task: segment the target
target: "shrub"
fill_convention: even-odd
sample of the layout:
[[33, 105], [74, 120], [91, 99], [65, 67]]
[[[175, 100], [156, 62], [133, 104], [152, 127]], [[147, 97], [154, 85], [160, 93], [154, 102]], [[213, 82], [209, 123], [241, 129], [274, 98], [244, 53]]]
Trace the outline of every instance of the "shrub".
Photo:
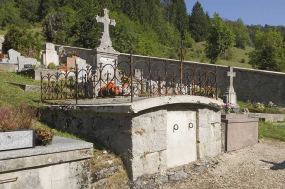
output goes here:
[[56, 67], [54, 63], [52, 62], [50, 63], [49, 63], [47, 68], [50, 69], [56, 69]]
[[241, 63], [245, 63], [245, 59], [243, 58], [241, 61]]
[[28, 107], [27, 105], [21, 104], [20, 106], [16, 107], [10, 107], [2, 109], [0, 109], [0, 130], [12, 130], [27, 129], [31, 129], [33, 128], [36, 121], [36, 113], [35, 109]]
[[20, 52], [23, 56], [39, 59], [40, 52], [41, 48], [41, 42], [39, 37], [39, 33], [30, 32], [29, 33], [27, 29], [23, 28], [24, 29], [15, 26], [11, 26], [9, 30], [5, 36], [5, 41], [3, 45], [4, 49], [6, 50], [13, 49]]

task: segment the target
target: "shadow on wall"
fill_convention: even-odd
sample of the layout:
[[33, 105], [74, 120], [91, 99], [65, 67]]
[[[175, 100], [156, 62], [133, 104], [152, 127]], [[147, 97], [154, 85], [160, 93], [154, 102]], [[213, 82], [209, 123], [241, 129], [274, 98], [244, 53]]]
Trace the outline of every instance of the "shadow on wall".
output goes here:
[[261, 160], [261, 161], [266, 163], [271, 164], [274, 166], [270, 167], [270, 169], [275, 170], [280, 170], [285, 169], [285, 161], [281, 162], [282, 163], [278, 163], [270, 162], [265, 160]]

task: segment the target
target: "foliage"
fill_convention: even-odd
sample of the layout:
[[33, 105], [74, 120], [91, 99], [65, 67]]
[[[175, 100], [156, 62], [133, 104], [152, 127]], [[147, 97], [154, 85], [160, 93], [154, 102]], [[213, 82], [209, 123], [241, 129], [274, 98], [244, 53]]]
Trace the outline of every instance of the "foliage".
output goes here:
[[73, 56], [77, 56], [78, 58], [79, 54], [77, 52], [73, 51], [68, 53], [70, 54], [69, 55], [72, 57]]
[[234, 36], [228, 25], [219, 17], [219, 14], [215, 13], [211, 23], [212, 24], [210, 28], [208, 38], [207, 36], [206, 54], [207, 58], [209, 58], [211, 63], [216, 63], [220, 55], [223, 54], [232, 47], [234, 40]]
[[192, 36], [196, 42], [200, 42], [205, 40], [207, 35], [210, 24], [210, 22], [209, 17], [207, 17], [199, 1], [197, 1], [195, 5], [193, 7], [192, 12], [190, 16], [189, 22], [189, 26], [190, 32]]
[[52, 62], [48, 64], [47, 68], [50, 69], [56, 69], [56, 67], [54, 63]]
[[25, 104], [21, 104], [20, 106], [12, 107], [7, 107], [3, 109], [0, 109], [0, 130], [14, 130], [25, 129], [29, 129], [33, 128], [34, 125], [36, 120], [36, 113], [35, 109], [29, 107]]
[[4, 49], [6, 50], [13, 49], [20, 52], [23, 56], [39, 59], [40, 52], [41, 48], [41, 42], [39, 38], [39, 33], [35, 33], [31, 31], [28, 32], [26, 28], [22, 29], [18, 27], [13, 25], [14, 26], [11, 26], [9, 30], [5, 36], [5, 41], [3, 44]]
[[245, 63], [245, 59], [243, 58], [241, 61], [241, 63]]
[[261, 69], [263, 70], [280, 71], [284, 70], [285, 65], [284, 64], [284, 44], [283, 39], [280, 33], [275, 30], [270, 30], [267, 33], [260, 31], [257, 32], [255, 38], [255, 50], [249, 55], [250, 59], [249, 63], [255, 68]]
[[59, 44], [66, 44], [67, 40], [66, 32], [67, 28], [67, 24], [65, 18], [65, 14], [62, 12], [52, 12], [44, 19], [43, 24], [43, 31], [46, 38], [49, 42], [51, 42]]
[[259, 122], [259, 126], [258, 133], [259, 138], [271, 138], [278, 139], [280, 140], [285, 141], [285, 126], [277, 126], [273, 123], [269, 122]]
[[233, 27], [233, 29], [235, 36], [235, 46], [239, 48], [245, 49], [246, 45], [249, 45], [250, 43], [250, 39], [249, 34], [246, 27], [245, 26], [243, 20], [239, 18], [235, 23]]

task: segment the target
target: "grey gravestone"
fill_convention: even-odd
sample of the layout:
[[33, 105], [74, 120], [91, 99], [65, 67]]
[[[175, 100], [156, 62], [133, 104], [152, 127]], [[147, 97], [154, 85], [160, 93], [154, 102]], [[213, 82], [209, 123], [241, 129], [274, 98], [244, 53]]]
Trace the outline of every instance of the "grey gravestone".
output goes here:
[[234, 90], [233, 83], [233, 78], [236, 77], [236, 73], [234, 72], [233, 71], [233, 67], [230, 67], [230, 72], [226, 73], [228, 74], [226, 75], [230, 77], [230, 85], [227, 89], [227, 90], [223, 96], [223, 99], [225, 103], [230, 103], [236, 106], [238, 106], [237, 103], [237, 98], [236, 94]]
[[86, 60], [82, 59], [78, 57], [77, 57], [75, 61], [78, 67], [78, 69], [82, 69], [86, 70], [88, 65], [86, 62]]
[[9, 50], [8, 51], [9, 63], [16, 63], [14, 64], [18, 63], [18, 57], [21, 56], [21, 53], [18, 52], [12, 49], [11, 49]]
[[25, 65], [24, 61], [25, 63], [25, 57], [23, 56], [19, 56], [18, 59], [18, 72], [21, 72], [24, 68], [24, 63]]

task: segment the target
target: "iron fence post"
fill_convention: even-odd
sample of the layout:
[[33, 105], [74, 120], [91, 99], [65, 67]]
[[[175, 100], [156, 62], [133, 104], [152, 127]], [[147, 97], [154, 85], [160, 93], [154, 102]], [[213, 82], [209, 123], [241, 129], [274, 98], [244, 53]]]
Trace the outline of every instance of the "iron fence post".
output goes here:
[[132, 64], [134, 64], [133, 59], [133, 53], [132, 51], [130, 57], [131, 55], [130, 59], [131, 57], [131, 104], [133, 101], [134, 93], [133, 89], [134, 91], [133, 84], [133, 69], [134, 65]]
[[75, 73], [76, 81], [75, 86], [76, 84], [75, 88], [75, 91], [76, 105], [78, 104], [78, 68], [76, 63], [75, 66]]
[[43, 102], [43, 94], [42, 96], [43, 90], [43, 79], [42, 72], [40, 72], [41, 80], [41, 102]]

